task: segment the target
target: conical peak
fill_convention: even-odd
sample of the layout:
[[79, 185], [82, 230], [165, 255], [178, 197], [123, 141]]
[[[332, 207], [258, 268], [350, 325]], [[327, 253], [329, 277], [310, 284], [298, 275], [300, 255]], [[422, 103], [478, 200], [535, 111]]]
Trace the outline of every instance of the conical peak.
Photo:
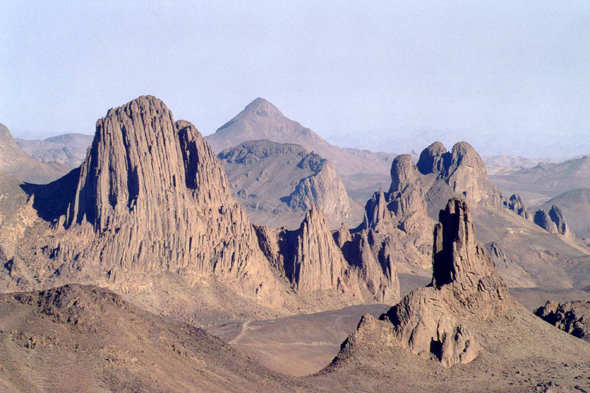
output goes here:
[[252, 113], [262, 117], [268, 117], [271, 115], [278, 115], [283, 116], [279, 109], [271, 103], [263, 98], [258, 97], [245, 107], [243, 112], [248, 113]]

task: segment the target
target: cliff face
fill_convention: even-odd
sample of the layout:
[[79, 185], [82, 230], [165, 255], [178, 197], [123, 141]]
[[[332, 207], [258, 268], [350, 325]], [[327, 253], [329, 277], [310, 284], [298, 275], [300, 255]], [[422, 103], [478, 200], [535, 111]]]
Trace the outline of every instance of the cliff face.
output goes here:
[[265, 304], [280, 304], [279, 286], [258, 246], [256, 235], [241, 207], [233, 201], [221, 163], [194, 126], [186, 121], [175, 122], [171, 111], [158, 98], [144, 95], [122, 107], [109, 110], [106, 116], [97, 122], [96, 135], [88, 155], [81, 167], [73, 196], [65, 214], [59, 217], [49, 244], [43, 245], [45, 238], [37, 239], [37, 246], [43, 250], [44, 275], [66, 279], [102, 276], [115, 283], [130, 274], [156, 274], [170, 272], [196, 277], [214, 274], [218, 279], [229, 284], [239, 294]]
[[516, 306], [506, 287], [496, 272], [493, 262], [485, 255], [483, 247], [476, 242], [469, 210], [463, 200], [451, 199], [448, 203], [446, 209], [440, 213], [440, 219], [434, 230], [433, 263], [432, 283], [427, 287], [415, 290], [393, 307], [377, 321], [368, 315], [361, 322], [358, 329], [343, 345], [343, 352], [350, 351], [356, 345], [363, 345], [363, 337], [373, 336], [368, 331], [381, 331], [381, 336], [384, 341], [403, 348], [421, 356], [438, 360], [447, 368], [457, 363], [467, 363], [476, 358], [481, 347], [481, 338], [469, 328], [470, 321], [479, 321], [500, 317]]

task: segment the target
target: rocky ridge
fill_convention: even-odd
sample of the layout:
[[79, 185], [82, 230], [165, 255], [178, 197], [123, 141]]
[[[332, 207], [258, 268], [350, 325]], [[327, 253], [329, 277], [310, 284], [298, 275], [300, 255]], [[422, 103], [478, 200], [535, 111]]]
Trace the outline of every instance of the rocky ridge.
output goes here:
[[392, 155], [374, 154], [366, 151], [348, 150], [331, 145], [312, 130], [288, 118], [275, 106], [263, 98], [257, 98], [244, 108], [238, 115], [222, 126], [214, 133], [205, 138], [216, 152], [235, 146], [248, 141], [254, 141], [263, 139], [279, 143], [292, 143], [300, 145], [309, 150], [313, 151], [334, 164], [336, 172], [342, 180], [349, 194], [353, 200], [362, 203], [377, 189], [376, 185], [388, 183], [387, 177], [391, 163]]
[[[221, 162], [194, 126], [186, 121], [175, 121], [171, 112], [161, 100], [151, 96], [143, 96], [119, 108], [109, 110], [106, 116], [98, 121], [96, 135], [87, 157], [81, 167], [47, 186], [25, 187], [28, 198], [25, 203], [33, 215], [10, 247], [10, 253], [2, 255], [4, 269], [0, 273], [0, 282], [4, 291], [43, 288], [73, 282], [105, 285], [150, 310], [161, 313], [181, 313], [183, 318], [193, 318], [199, 307], [211, 308], [216, 313], [225, 313], [221, 300], [231, 306], [248, 305], [240, 311], [267, 316], [271, 312], [292, 312], [301, 308], [299, 297], [305, 294], [310, 310], [322, 310], [357, 303], [361, 297], [366, 301], [384, 300], [394, 302], [400, 297], [395, 269], [385, 278], [382, 273], [371, 275], [362, 263], [346, 263], [331, 234], [324, 215], [317, 208], [312, 209], [298, 234], [298, 250], [269, 260], [261, 248], [259, 238], [243, 209], [233, 199]], [[322, 161], [308, 160], [307, 166], [323, 165]], [[162, 305], [161, 292], [165, 292], [168, 306]]]
[[36, 160], [43, 162], [56, 162], [70, 169], [74, 169], [80, 166], [86, 157], [87, 151], [93, 140], [93, 136], [84, 134], [64, 134], [51, 137], [41, 140], [16, 139], [16, 142], [22, 150]]

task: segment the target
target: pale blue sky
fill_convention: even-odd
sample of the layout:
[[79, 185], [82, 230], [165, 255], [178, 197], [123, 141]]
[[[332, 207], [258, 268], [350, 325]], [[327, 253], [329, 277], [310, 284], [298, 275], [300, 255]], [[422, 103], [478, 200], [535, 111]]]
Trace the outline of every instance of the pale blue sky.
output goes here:
[[477, 146], [483, 134], [505, 136], [541, 134], [548, 138], [570, 138], [590, 133], [590, 1], [309, 1], [271, 2], [249, 1], [119, 1], [0, 1], [0, 120], [19, 136], [45, 136], [73, 132], [93, 133], [96, 120], [110, 109], [143, 94], [152, 94], [164, 100], [177, 117], [192, 121], [204, 134], [211, 133], [258, 96], [268, 99], [286, 114], [324, 136], [359, 135], [376, 140], [407, 136], [422, 130], [450, 130]]

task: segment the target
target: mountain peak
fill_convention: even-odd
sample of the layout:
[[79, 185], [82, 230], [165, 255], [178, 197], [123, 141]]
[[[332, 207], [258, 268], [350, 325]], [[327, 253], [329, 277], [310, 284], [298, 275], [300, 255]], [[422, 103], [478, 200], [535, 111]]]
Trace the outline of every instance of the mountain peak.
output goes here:
[[247, 105], [242, 113], [247, 114], [253, 113], [259, 116], [265, 117], [269, 117], [271, 115], [278, 115], [283, 116], [282, 112], [278, 108], [268, 101], [263, 98], [259, 97]]

